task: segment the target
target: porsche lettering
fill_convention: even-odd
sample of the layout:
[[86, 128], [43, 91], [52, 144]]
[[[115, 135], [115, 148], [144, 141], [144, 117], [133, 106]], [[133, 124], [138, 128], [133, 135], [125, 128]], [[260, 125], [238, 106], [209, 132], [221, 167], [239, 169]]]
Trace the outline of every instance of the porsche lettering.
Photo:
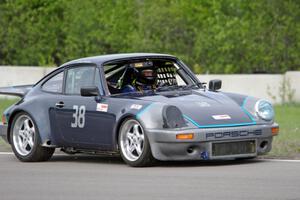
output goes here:
[[207, 139], [212, 138], [217, 139], [229, 137], [240, 137], [253, 136], [257, 136], [262, 135], [262, 130], [246, 131], [248, 130], [242, 130], [240, 131], [232, 131], [220, 132], [216, 132], [206, 133], [206, 137]]

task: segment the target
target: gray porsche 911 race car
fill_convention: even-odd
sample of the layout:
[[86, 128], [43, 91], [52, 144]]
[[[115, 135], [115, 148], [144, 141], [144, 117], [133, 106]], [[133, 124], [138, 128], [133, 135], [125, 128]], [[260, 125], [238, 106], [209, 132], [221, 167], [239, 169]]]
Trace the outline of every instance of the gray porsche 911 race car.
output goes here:
[[279, 126], [274, 121], [274, 112], [272, 106], [269, 102], [253, 97], [230, 93], [220, 92], [221, 80], [211, 80], [207, 88], [206, 83], [201, 83], [186, 65], [176, 57], [170, 55], [156, 54], [136, 53], [134, 54], [117, 54], [83, 58], [66, 63], [46, 76], [34, 85], [19, 86], [0, 88], [0, 94], [21, 96], [21, 100], [4, 111], [2, 119], [3, 123], [0, 127], [1, 135], [10, 143], [17, 158], [22, 161], [44, 161], [50, 159], [55, 149], [60, 148], [67, 153], [106, 153], [120, 154], [124, 161], [131, 166], [145, 166], [150, 164], [155, 160], [202, 160], [252, 158], [270, 151], [273, 136], [278, 134]]

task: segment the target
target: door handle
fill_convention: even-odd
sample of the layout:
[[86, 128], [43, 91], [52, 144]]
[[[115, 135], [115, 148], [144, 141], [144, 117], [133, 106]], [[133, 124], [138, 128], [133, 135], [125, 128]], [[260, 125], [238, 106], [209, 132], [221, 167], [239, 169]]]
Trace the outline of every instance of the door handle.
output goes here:
[[59, 102], [54, 105], [58, 108], [63, 108], [64, 106], [64, 102]]

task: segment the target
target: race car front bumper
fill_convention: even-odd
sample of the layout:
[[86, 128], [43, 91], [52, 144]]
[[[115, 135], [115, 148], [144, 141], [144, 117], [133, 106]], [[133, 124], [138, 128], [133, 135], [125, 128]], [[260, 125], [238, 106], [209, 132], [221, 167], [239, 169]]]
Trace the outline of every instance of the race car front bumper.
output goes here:
[[[246, 158], [250, 158], [265, 154], [271, 150], [272, 146], [272, 139], [274, 135], [274, 129], [279, 128], [278, 124], [274, 123], [271, 125], [257, 125], [233, 127], [198, 129], [147, 129], [146, 131], [150, 144], [152, 153], [155, 158], [159, 160], [206, 160], [225, 159]], [[175, 136], [179, 134], [193, 134], [193, 138], [191, 139], [180, 140]]]
[[3, 124], [0, 123], [0, 136], [7, 142], [8, 142], [7, 135], [7, 129], [8, 129], [7, 125]]

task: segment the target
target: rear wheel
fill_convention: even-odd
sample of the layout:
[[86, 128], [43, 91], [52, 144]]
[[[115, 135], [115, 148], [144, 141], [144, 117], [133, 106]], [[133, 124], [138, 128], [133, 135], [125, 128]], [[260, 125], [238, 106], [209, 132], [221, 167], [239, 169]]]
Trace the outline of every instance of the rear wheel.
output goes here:
[[154, 159], [151, 152], [149, 141], [147, 137], [141, 124], [136, 120], [131, 118], [123, 122], [120, 129], [119, 136], [119, 141], [118, 141], [121, 154], [122, 157], [125, 162], [129, 165], [135, 167], [139, 167], [148, 166], [153, 163]]
[[16, 115], [13, 121], [10, 133], [10, 137], [12, 149], [17, 158], [22, 161], [26, 162], [30, 162], [45, 161], [50, 159], [54, 152], [55, 148], [49, 148], [40, 146], [40, 137], [37, 128], [33, 119], [26, 113], [23, 112]]

